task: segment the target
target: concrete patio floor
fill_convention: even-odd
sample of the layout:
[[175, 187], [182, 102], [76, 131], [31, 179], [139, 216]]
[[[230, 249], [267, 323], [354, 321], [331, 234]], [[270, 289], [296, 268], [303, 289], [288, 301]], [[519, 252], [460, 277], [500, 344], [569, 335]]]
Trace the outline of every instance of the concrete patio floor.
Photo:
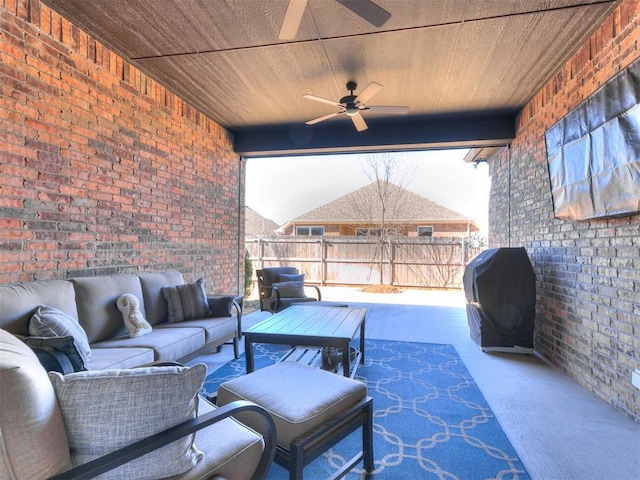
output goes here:
[[[366, 338], [453, 344], [476, 382], [533, 480], [630, 480], [640, 478], [640, 425], [593, 395], [569, 377], [536, 356], [508, 353], [485, 353], [470, 339], [462, 291], [407, 290], [397, 294], [373, 294], [361, 292], [357, 288], [335, 287], [322, 287], [322, 300], [346, 302], [350, 305], [368, 307]], [[209, 365], [222, 365], [232, 358], [232, 348], [226, 345], [221, 353], [205, 356]], [[268, 312], [258, 312], [243, 316], [243, 327], [246, 328], [269, 316]]]

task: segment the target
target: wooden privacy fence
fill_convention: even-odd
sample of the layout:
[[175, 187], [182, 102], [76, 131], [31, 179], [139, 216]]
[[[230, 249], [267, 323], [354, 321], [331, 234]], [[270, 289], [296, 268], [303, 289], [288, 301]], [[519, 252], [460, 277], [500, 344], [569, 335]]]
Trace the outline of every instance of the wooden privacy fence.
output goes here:
[[480, 252], [467, 238], [451, 237], [393, 237], [381, 244], [376, 237], [343, 236], [315, 237], [288, 236], [284, 237], [256, 237], [248, 236], [245, 240], [247, 254], [254, 270], [271, 266], [294, 266], [305, 275], [305, 281], [325, 285], [358, 285], [381, 284], [436, 288], [460, 288], [465, 265]]

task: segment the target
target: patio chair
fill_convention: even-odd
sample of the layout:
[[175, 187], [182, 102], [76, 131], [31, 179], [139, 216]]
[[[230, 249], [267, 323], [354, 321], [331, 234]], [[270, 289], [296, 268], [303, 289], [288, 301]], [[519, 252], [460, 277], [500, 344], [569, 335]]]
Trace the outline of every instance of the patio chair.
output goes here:
[[[260, 306], [261, 311], [268, 311], [272, 313], [278, 312], [293, 304], [300, 303], [321, 301], [321, 293], [319, 287], [317, 286], [304, 283], [304, 274], [300, 274], [295, 267], [267, 267], [256, 271], [257, 277]], [[307, 296], [305, 289], [314, 288], [316, 296]]]

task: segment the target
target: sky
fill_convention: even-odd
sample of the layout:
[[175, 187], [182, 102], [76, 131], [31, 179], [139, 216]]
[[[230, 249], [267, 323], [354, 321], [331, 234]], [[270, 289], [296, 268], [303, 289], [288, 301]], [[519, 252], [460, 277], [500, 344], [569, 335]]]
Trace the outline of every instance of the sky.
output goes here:
[[[366, 154], [342, 154], [338, 155], [304, 156], [269, 158], [249, 158], [246, 164], [246, 205], [261, 215], [281, 225], [307, 212], [369, 184], [371, 180], [367, 177]], [[421, 196], [459, 213], [474, 219], [486, 234], [487, 228], [488, 206], [490, 183], [487, 164], [482, 162], [477, 167], [463, 161], [468, 149], [392, 153], [402, 161], [403, 169], [406, 161], [405, 188]]]

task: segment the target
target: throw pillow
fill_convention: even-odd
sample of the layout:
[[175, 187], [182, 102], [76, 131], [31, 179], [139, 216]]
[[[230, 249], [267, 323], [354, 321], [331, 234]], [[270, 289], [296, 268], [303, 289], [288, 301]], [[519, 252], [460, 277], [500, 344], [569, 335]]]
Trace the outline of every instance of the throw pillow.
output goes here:
[[195, 282], [190, 284], [179, 285], [172, 287], [163, 287], [161, 290], [168, 307], [168, 321], [172, 323], [182, 322], [180, 321], [202, 318], [210, 315], [210, 312], [204, 286], [204, 280], [200, 279]]
[[47, 371], [55, 371], [61, 373], [71, 373], [87, 370], [83, 359], [78, 351], [72, 336], [67, 336], [63, 337], [30, 337], [24, 338], [24, 342], [33, 350], [40, 362]]
[[37, 307], [29, 322], [28, 330], [30, 336], [49, 337], [55, 337], [72, 336], [77, 349], [82, 357], [85, 364], [87, 364], [91, 354], [88, 337], [83, 329], [75, 319], [60, 310], [53, 307], [41, 305]]
[[[49, 373], [61, 410], [69, 441], [69, 445], [74, 465], [82, 464], [176, 425], [196, 417], [198, 402], [198, 395], [206, 376], [206, 365], [197, 364], [191, 367], [152, 367], [123, 370], [109, 370], [80, 372], [64, 376], [53, 372]], [[194, 446], [195, 435], [190, 435], [102, 475], [103, 479], [156, 479], [184, 473], [196, 465], [205, 455]]]
[[142, 336], [152, 332], [152, 326], [146, 321], [139, 308], [139, 300], [134, 294], [124, 294], [117, 298], [116, 303], [117, 307], [122, 314], [124, 322], [131, 338]]
[[228, 317], [232, 316], [231, 309], [233, 304], [234, 296], [220, 296], [218, 297], [211, 297], [208, 299], [209, 307], [211, 312], [211, 316], [216, 317]]
[[303, 282], [299, 281], [288, 281], [286, 282], [282, 282], [274, 283], [272, 287], [277, 287], [279, 293], [281, 298], [302, 298], [306, 297], [304, 290], [304, 286]]
[[304, 279], [305, 275], [303, 274], [283, 274], [279, 275], [279, 282], [295, 281], [304, 282]]

